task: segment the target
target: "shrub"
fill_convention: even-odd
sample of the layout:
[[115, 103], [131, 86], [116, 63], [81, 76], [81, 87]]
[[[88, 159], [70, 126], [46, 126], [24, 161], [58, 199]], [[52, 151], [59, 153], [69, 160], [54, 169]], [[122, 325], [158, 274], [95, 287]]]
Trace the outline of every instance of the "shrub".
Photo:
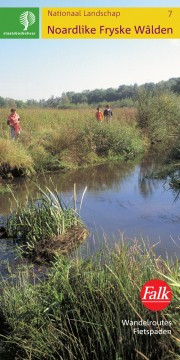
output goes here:
[[155, 138], [159, 140], [165, 140], [170, 136], [175, 136], [179, 134], [180, 116], [180, 97], [176, 95], [169, 92], [163, 92], [159, 91], [154, 93], [145, 91], [141, 91], [138, 96], [138, 112], [137, 117], [140, 127], [148, 131], [151, 138]]
[[119, 156], [123, 158], [128, 159], [132, 158], [139, 153], [143, 151], [143, 143], [142, 139], [140, 139], [138, 131], [135, 126], [124, 125], [120, 125], [118, 121], [113, 121], [112, 124], [108, 124], [104, 123], [100, 124], [97, 124], [91, 128], [85, 128], [80, 137], [83, 141], [82, 143], [84, 148], [86, 152], [94, 151], [98, 156], [102, 157], [115, 156]]

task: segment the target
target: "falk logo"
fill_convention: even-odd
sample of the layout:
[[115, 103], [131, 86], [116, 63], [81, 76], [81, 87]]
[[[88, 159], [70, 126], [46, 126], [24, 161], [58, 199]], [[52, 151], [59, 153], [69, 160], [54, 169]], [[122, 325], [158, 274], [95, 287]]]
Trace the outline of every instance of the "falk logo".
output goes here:
[[170, 287], [165, 281], [158, 279], [151, 279], [151, 280], [147, 282], [142, 286], [140, 294], [142, 304], [147, 308], [152, 311], [160, 311], [164, 309], [171, 303], [172, 297], [172, 291]]
[[29, 11], [26, 11], [21, 14], [19, 19], [21, 24], [24, 26], [24, 31], [27, 31], [29, 27], [30, 26], [31, 26], [35, 23], [36, 19], [35, 15], [33, 15], [35, 14]]

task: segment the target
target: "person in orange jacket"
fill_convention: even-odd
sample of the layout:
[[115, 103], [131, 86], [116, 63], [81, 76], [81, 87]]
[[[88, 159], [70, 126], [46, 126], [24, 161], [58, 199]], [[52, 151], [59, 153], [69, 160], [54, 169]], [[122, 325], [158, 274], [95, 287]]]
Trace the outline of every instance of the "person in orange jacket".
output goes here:
[[100, 111], [100, 107], [98, 107], [96, 113], [96, 119], [100, 122], [102, 122], [104, 118], [103, 112]]
[[15, 108], [12, 108], [11, 110], [11, 114], [8, 116], [7, 123], [10, 127], [11, 132], [11, 136], [13, 141], [17, 139], [19, 136], [21, 129], [19, 121], [20, 119], [19, 115], [17, 113]]

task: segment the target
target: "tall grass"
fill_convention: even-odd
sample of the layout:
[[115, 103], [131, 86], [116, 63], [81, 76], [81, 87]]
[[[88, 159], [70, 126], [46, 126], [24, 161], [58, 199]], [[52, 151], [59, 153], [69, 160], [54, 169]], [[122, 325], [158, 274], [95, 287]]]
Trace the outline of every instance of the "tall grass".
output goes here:
[[22, 246], [22, 239], [25, 246], [22, 249], [25, 254], [32, 256], [32, 253], [36, 251], [36, 246], [41, 242], [42, 246], [45, 247], [45, 241], [50, 242], [51, 238], [63, 235], [74, 226], [82, 225], [82, 223], [76, 209], [68, 206], [64, 203], [61, 197], [56, 190], [52, 191], [47, 188], [45, 193], [39, 186], [38, 188], [39, 192], [39, 196], [37, 200], [31, 200], [27, 195], [26, 203], [22, 205], [16, 200], [16, 208], [7, 219], [7, 225], [6, 225], [8, 236], [19, 240]]
[[7, 139], [2, 139], [1, 137], [0, 142], [0, 173], [3, 174], [8, 174], [10, 171], [12, 169], [18, 173], [18, 170], [21, 170], [22, 175], [24, 173], [32, 172], [34, 164], [33, 160], [31, 156], [21, 143], [19, 144], [11, 141]]
[[11, 145], [8, 140], [10, 136], [8, 127], [6, 123], [7, 115], [7, 109], [0, 109], [0, 116], [1, 120], [0, 125], [1, 138], [0, 143], [0, 153], [2, 152], [0, 163], [1, 168], [8, 166], [39, 171], [44, 170], [56, 170], [64, 168], [75, 167], [92, 163], [103, 162], [108, 159], [119, 158], [128, 159], [134, 157], [145, 149], [145, 143], [149, 143], [148, 138], [153, 143], [158, 143], [158, 147], [161, 151], [161, 155], [164, 154], [172, 158], [179, 158], [180, 126], [180, 100], [179, 96], [172, 93], [158, 90], [154, 91], [139, 90], [135, 103], [138, 109], [132, 108], [122, 108], [113, 110], [114, 114], [112, 124], [98, 124], [95, 118], [95, 109], [75, 109], [71, 110], [35, 109], [21, 109], [18, 111], [20, 116], [23, 131], [17, 144]]
[[[5, 164], [9, 164], [9, 167], [20, 166], [29, 169], [35, 169], [36, 171], [47, 170], [56, 170], [68, 167], [72, 167], [97, 162], [102, 162], [109, 157], [117, 156], [122, 157], [131, 158], [143, 151], [143, 140], [141, 134], [136, 125], [135, 119], [136, 109], [115, 109], [112, 125], [102, 124], [98, 124], [95, 118], [95, 110], [91, 109], [69, 110], [34, 109], [22, 110], [18, 111], [21, 119], [22, 132], [18, 141], [16, 144], [12, 144], [9, 138], [9, 130], [6, 122], [7, 110], [0, 109], [0, 116], [2, 119], [0, 127], [1, 134], [0, 149], [2, 156], [0, 160], [1, 167], [5, 166]], [[104, 150], [104, 142], [108, 144], [108, 148]]]
[[[69, 360], [83, 360], [116, 359], [120, 360], [139, 359], [172, 360], [179, 359], [178, 350], [178, 325], [179, 287], [178, 262], [172, 263], [168, 260], [164, 261], [155, 257], [151, 250], [146, 250], [144, 246], [135, 243], [128, 247], [124, 243], [116, 245], [114, 249], [106, 248], [94, 257], [87, 261], [77, 258], [59, 258], [53, 266], [47, 282], [40, 282], [30, 279], [30, 274], [27, 269], [21, 272], [12, 283], [11, 278], [3, 281], [0, 302], [1, 315], [5, 322], [9, 332], [2, 339], [6, 342], [6, 346], [17, 359], [46, 360], [64, 359]], [[161, 278], [168, 282], [173, 290], [173, 299], [171, 305], [163, 311], [156, 313], [150, 311], [143, 307], [140, 300], [140, 290], [143, 284], [151, 278]], [[134, 326], [124, 326], [122, 320], [154, 320], [158, 321], [163, 320], [172, 321], [172, 325], [164, 328], [172, 330], [172, 334], [162, 335], [139, 335], [134, 332]], [[153, 330], [164, 327], [152, 325], [144, 328]]]

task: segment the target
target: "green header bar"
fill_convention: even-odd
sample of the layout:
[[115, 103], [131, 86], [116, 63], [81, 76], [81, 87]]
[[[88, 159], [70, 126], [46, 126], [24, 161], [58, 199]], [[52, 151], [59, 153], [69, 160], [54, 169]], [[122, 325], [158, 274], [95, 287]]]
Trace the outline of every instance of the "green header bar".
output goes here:
[[31, 8], [0, 8], [0, 39], [38, 39], [39, 37], [39, 8], [33, 8], [29, 7]]

